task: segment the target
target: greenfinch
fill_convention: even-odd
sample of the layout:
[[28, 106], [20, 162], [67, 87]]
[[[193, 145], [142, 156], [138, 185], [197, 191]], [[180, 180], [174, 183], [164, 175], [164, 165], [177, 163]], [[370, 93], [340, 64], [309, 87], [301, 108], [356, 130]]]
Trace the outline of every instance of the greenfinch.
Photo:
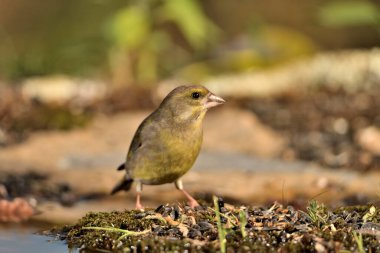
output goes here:
[[137, 194], [136, 203], [136, 209], [143, 209], [140, 200], [143, 185], [158, 185], [174, 182], [177, 189], [183, 192], [189, 201], [190, 206], [194, 207], [199, 205], [195, 199], [186, 191], [184, 190], [181, 178], [193, 165], [200, 151], [203, 137], [202, 123], [207, 110], [211, 108], [225, 103], [225, 100], [215, 95], [203, 86], [195, 85], [190, 86], [180, 86], [171, 91], [163, 100], [157, 109], [152, 113], [141, 123], [136, 132], [131, 143], [125, 162], [118, 167], [118, 170], [125, 170], [126, 174], [124, 178], [113, 188], [112, 194], [122, 190], [128, 191], [131, 187], [132, 182], [136, 182], [136, 190]]

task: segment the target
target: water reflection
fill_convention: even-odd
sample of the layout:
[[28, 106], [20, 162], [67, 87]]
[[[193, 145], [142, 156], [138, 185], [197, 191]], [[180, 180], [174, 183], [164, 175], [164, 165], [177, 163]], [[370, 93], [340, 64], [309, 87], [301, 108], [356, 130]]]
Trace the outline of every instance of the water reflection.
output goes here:
[[[45, 236], [34, 234], [33, 231], [26, 231], [10, 230], [4, 231], [0, 230], [0, 252], [3, 253], [23, 253], [21, 252], [38, 253], [50, 252], [61, 253], [65, 253], [69, 252], [67, 246], [61, 241], [57, 241], [51, 238]], [[75, 253], [79, 251], [69, 251], [72, 253]]]

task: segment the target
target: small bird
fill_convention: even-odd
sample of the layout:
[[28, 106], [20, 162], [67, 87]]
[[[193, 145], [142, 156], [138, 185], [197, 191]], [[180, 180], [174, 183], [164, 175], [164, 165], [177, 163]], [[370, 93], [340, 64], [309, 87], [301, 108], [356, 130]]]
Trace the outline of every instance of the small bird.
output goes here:
[[118, 167], [118, 170], [125, 170], [126, 174], [124, 178], [114, 187], [111, 193], [112, 194], [122, 190], [128, 191], [131, 187], [132, 183], [136, 181], [136, 190], [137, 194], [136, 203], [136, 209], [143, 209], [140, 200], [143, 185], [158, 185], [174, 182], [177, 189], [183, 192], [189, 201], [190, 206], [194, 207], [199, 205], [197, 201], [186, 191], [184, 190], [181, 178], [193, 165], [200, 151], [203, 137], [202, 123], [207, 110], [218, 105], [225, 103], [225, 100], [215, 95], [203, 86], [195, 85], [189, 86], [180, 86], [171, 91], [164, 99], [156, 110], [152, 113], [141, 123], [136, 132], [131, 143], [125, 162]]

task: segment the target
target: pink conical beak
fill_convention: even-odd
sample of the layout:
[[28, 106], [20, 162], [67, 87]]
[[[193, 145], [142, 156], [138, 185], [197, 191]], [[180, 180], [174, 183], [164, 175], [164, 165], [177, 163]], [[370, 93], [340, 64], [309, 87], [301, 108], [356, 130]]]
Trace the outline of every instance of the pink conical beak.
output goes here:
[[207, 98], [207, 100], [205, 104], [204, 105], [205, 108], [208, 109], [222, 104], [226, 102], [223, 98], [217, 96], [212, 93], [210, 93]]

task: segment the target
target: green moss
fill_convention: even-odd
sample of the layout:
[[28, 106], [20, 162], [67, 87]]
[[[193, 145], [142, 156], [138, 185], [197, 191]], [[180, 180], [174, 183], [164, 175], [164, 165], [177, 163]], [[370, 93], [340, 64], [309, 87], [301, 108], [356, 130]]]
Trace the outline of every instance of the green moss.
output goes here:
[[[218, 236], [217, 217], [215, 210], [209, 207], [199, 208], [195, 210], [187, 207], [169, 206], [162, 206], [156, 210], [134, 211], [89, 213], [81, 219], [73, 226], [67, 226], [55, 232], [61, 234], [70, 246], [80, 246], [84, 248], [110, 250], [114, 252], [184, 252], [185, 250], [193, 252], [216, 252], [220, 251]], [[239, 216], [241, 211], [238, 207], [231, 210], [221, 207], [219, 216], [226, 233], [226, 252], [315, 252], [318, 244], [322, 245], [328, 251], [333, 252], [339, 250], [358, 251], [358, 245], [353, 236], [353, 231], [357, 231], [363, 223], [362, 219], [371, 206], [344, 207], [331, 211], [324, 207], [326, 215], [322, 226], [317, 225], [312, 222], [307, 214], [290, 208], [284, 209], [281, 205], [276, 204], [269, 208], [246, 208], [247, 217], [246, 230], [246, 235], [242, 238]], [[375, 235], [362, 234], [363, 247], [374, 252], [380, 251], [380, 246]], [[125, 233], [98, 229], [86, 229], [86, 227], [116, 228], [135, 232], [149, 230], [144, 234], [120, 237]], [[378, 210], [372, 217], [372, 221], [380, 219]], [[287, 229], [291, 226], [291, 230]]]

